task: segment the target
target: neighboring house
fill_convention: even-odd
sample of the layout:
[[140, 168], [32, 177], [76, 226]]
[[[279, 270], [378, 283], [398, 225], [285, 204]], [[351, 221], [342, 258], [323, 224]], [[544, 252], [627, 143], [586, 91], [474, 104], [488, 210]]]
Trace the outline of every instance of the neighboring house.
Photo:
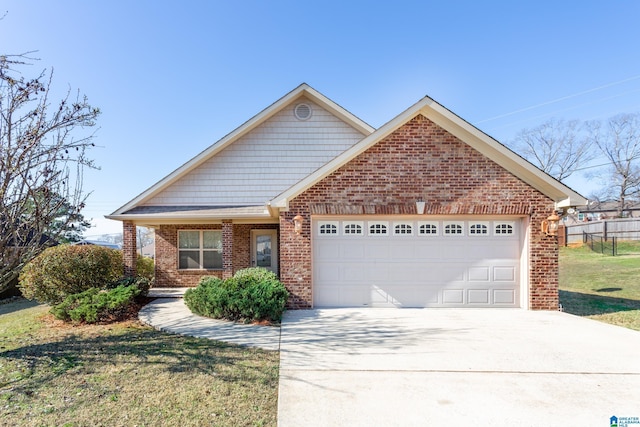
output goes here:
[[[618, 211], [619, 203], [615, 201], [590, 201], [586, 207], [581, 209], [580, 210], [577, 216], [578, 221], [582, 220], [587, 221], [600, 220], [618, 218]], [[635, 218], [640, 217], [640, 203], [633, 201], [629, 201], [625, 203], [622, 213], [622, 218]]]
[[230, 277], [238, 269], [259, 265], [275, 271], [290, 292], [289, 308], [386, 306], [407, 307], [516, 307], [554, 310], [558, 308], [558, 238], [541, 233], [541, 223], [555, 211], [586, 204], [585, 198], [546, 174], [427, 96], [376, 130], [304, 83], [113, 213], [108, 218], [123, 221], [125, 262], [130, 273], [135, 270], [136, 226], [154, 227], [156, 235], [156, 286], [196, 286], [202, 276]]
[[138, 249], [137, 251], [141, 256], [149, 258], [154, 258], [155, 256], [155, 245], [156, 244], [152, 243], [142, 247], [142, 249]]
[[121, 249], [120, 245], [113, 243], [105, 241], [90, 240], [84, 239], [83, 240], [73, 243], [75, 245], [93, 245], [100, 246], [112, 249]]

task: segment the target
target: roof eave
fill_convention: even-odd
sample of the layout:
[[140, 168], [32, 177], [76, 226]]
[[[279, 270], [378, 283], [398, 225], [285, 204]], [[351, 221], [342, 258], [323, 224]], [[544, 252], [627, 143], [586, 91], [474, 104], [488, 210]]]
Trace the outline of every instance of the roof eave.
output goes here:
[[386, 137], [398, 128], [419, 114], [423, 115], [428, 118], [506, 169], [553, 200], [558, 207], [573, 206], [583, 206], [587, 204], [587, 199], [542, 171], [523, 158], [519, 156], [505, 146], [430, 98], [425, 97], [419, 101], [355, 145], [350, 148], [327, 164], [279, 195], [270, 202], [272, 206], [284, 209], [288, 208], [289, 201], [303, 192]]
[[107, 215], [104, 217], [111, 220], [124, 221], [131, 221], [137, 224], [155, 225], [164, 224], [184, 224], [207, 223], [213, 222], [217, 223], [223, 220], [228, 220], [244, 222], [254, 222], [258, 223], [271, 222], [277, 222], [279, 218], [271, 216], [268, 212], [262, 215], [250, 214], [241, 214], [225, 215], [221, 214], [199, 215], [137, 215], [133, 214]]

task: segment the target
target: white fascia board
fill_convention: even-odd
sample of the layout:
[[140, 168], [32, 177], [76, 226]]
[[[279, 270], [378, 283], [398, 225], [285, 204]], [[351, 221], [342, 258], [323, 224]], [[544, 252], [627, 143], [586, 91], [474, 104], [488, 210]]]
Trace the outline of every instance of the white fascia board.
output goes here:
[[566, 199], [556, 202], [556, 209], [570, 208], [575, 207], [583, 207], [588, 205], [589, 201], [581, 196], [577, 198], [575, 197], [567, 197]]
[[[166, 220], [150, 219], [143, 219], [139, 218], [135, 220], [130, 220], [137, 226], [155, 228], [164, 225], [191, 225], [214, 224], [221, 224], [224, 220], [220, 218], [194, 219]], [[279, 219], [269, 218], [235, 218], [230, 221], [234, 224], [279, 224]]]
[[369, 135], [375, 131], [375, 128], [374, 128], [345, 109], [306, 84], [304, 90], [306, 96], [319, 104], [324, 108], [349, 124], [365, 136]]
[[105, 215], [104, 217], [107, 219], [122, 221], [147, 222], [172, 223], [191, 222], [200, 222], [204, 221], [229, 219], [236, 220], [236, 219], [243, 220], [258, 220], [262, 221], [275, 219], [272, 215], [267, 212], [263, 215], [249, 214], [235, 214], [231, 215], [227, 214], [187, 215], [155, 215], [151, 214], [145, 215], [128, 214], [120, 215]]

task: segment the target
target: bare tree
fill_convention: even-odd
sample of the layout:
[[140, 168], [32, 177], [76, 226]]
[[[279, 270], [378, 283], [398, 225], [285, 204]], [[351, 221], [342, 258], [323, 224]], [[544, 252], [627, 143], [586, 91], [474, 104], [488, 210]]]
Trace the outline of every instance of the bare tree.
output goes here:
[[137, 226], [137, 234], [138, 250], [141, 255], [143, 252], [143, 248], [148, 245], [153, 244], [155, 239], [155, 234], [154, 229], [145, 227]]
[[80, 211], [84, 206], [86, 197], [82, 189], [82, 172], [85, 167], [95, 168], [94, 162], [85, 155], [92, 145], [93, 134], [76, 137], [77, 128], [93, 127], [100, 111], [89, 104], [86, 97], [72, 96], [70, 88], [61, 101], [53, 102], [51, 93], [53, 72], [42, 71], [36, 78], [26, 79], [19, 70], [29, 65], [26, 61], [32, 60], [24, 55], [0, 56], [0, 293], [15, 280], [23, 266], [37, 255], [51, 242], [56, 240], [81, 218]]
[[580, 122], [576, 120], [566, 121], [559, 119], [551, 119], [532, 129], [524, 129], [517, 134], [515, 140], [509, 144], [514, 150], [548, 174], [561, 181], [569, 177], [579, 168], [594, 158], [591, 141], [583, 136]]
[[588, 123], [590, 138], [598, 147], [610, 165], [606, 171], [599, 175], [603, 180], [602, 198], [617, 201], [617, 216], [621, 217], [629, 202], [636, 201], [640, 195], [640, 114], [619, 114], [609, 119], [605, 122], [597, 121]]

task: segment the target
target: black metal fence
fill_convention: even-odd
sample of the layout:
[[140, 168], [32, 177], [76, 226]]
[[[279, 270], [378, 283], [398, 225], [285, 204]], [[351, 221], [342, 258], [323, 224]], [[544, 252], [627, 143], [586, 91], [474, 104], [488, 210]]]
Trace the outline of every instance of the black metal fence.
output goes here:
[[610, 237], [605, 240], [605, 236], [600, 234], [583, 232], [583, 243], [590, 247], [592, 251], [608, 255], [614, 256], [618, 255], [618, 237]]

